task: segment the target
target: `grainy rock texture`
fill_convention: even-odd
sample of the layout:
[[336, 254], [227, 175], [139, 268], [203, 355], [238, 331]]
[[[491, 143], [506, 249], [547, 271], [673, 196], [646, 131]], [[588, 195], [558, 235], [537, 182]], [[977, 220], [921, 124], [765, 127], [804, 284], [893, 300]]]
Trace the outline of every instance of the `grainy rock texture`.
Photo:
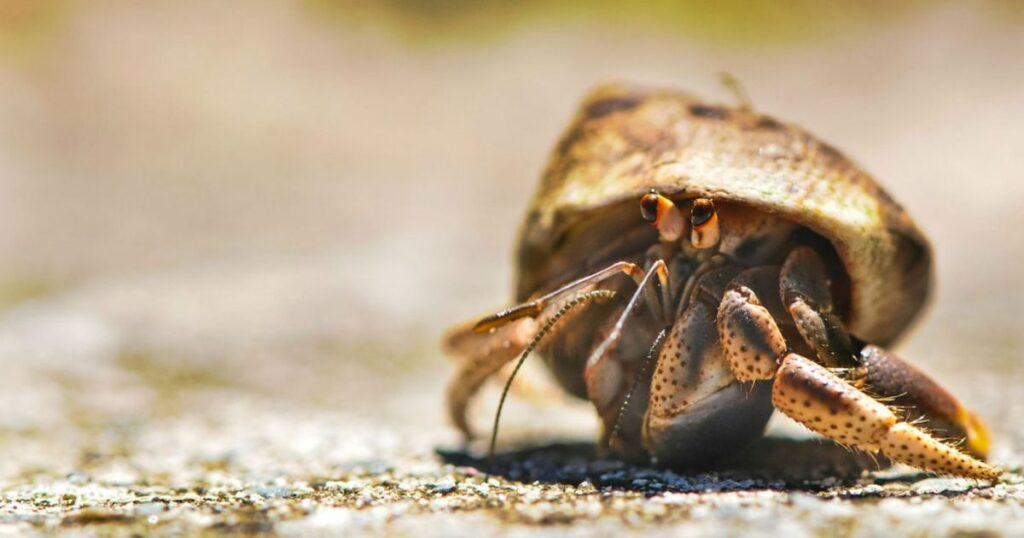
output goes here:
[[[520, 17], [492, 6], [482, 17], [432, 17], [398, 3], [355, 3], [341, 11], [320, 2], [30, 2], [0, 29], [0, 427], [0, 534], [95, 536], [218, 534], [470, 536], [508, 535], [1024, 536], [1024, 433], [1024, 324], [1024, 253], [1020, 154], [1024, 156], [1024, 32], [1016, 3], [934, 4], [888, 12], [800, 7], [759, 34], [745, 17], [690, 9], [635, 20], [601, 8], [572, 19], [536, 6]], [[995, 485], [929, 476], [847, 452], [777, 418], [768, 437], [714, 471], [680, 474], [596, 458], [593, 410], [554, 391], [538, 370], [512, 393], [495, 461], [482, 458], [481, 446], [464, 447], [443, 416], [442, 390], [450, 369], [436, 346], [445, 325], [504, 304], [509, 286], [511, 241], [549, 147], [584, 91], [598, 81], [620, 79], [681, 87], [725, 100], [714, 74], [729, 69], [747, 84], [756, 106], [809, 127], [876, 173], [935, 240], [939, 286], [932, 311], [899, 351], [919, 362], [989, 420], [995, 441], [992, 459], [1009, 472]], [[473, 409], [474, 423], [486, 425], [497, 394], [492, 386]], [[759, 21], [783, 13], [774, 2], [744, 2]]]

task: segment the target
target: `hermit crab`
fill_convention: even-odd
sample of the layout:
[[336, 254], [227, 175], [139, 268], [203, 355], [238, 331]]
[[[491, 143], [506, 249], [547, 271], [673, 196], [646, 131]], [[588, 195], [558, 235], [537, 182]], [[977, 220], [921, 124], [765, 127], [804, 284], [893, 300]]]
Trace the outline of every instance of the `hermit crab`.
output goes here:
[[487, 378], [532, 350], [541, 355], [564, 390], [591, 401], [603, 424], [601, 444], [613, 455], [679, 468], [701, 467], [739, 449], [762, 433], [773, 408], [836, 443], [935, 473], [994, 480], [1000, 472], [984, 461], [990, 440], [983, 422], [917, 367], [886, 349], [906, 330], [925, 304], [933, 278], [930, 244], [904, 209], [878, 184], [837, 150], [796, 126], [753, 111], [751, 107], [710, 105], [681, 92], [609, 85], [591, 92], [554, 150], [523, 225], [519, 241], [515, 306], [450, 329], [443, 344], [458, 366], [447, 392], [449, 414], [457, 427], [470, 436], [466, 405]]

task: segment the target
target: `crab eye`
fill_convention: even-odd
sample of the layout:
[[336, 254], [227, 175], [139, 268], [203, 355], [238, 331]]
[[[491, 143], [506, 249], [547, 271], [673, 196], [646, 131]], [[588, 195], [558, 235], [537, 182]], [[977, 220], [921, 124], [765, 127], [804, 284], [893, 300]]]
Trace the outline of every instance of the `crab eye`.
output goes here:
[[697, 248], [703, 249], [712, 247], [718, 243], [720, 235], [717, 214], [712, 200], [705, 198], [699, 198], [694, 200], [690, 215], [691, 233], [691, 243]]
[[649, 224], [658, 229], [661, 241], [669, 242], [677, 240], [684, 231], [684, 220], [679, 210], [671, 200], [653, 190], [641, 198], [641, 217]]
[[692, 227], [696, 228], [701, 227], [710, 220], [714, 216], [715, 212], [714, 206], [711, 200], [703, 198], [695, 199], [690, 218]]
[[658, 214], [658, 201], [659, 195], [653, 192], [643, 196], [640, 201], [642, 218], [648, 223], [653, 225], [657, 222]]

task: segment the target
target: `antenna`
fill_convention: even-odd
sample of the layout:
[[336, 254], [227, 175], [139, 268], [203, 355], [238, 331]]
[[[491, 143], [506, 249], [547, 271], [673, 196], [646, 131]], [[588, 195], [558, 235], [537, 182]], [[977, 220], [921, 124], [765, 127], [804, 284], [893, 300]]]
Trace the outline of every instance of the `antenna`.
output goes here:
[[513, 381], [528, 355], [533, 351], [543, 337], [547, 335], [558, 321], [574, 308], [592, 299], [605, 298], [612, 298], [616, 292], [609, 290], [591, 290], [580, 295], [567, 302], [549, 319], [545, 323], [525, 348], [511, 374], [505, 384], [495, 415], [490, 442], [489, 459], [493, 461], [500, 419], [504, 404]]

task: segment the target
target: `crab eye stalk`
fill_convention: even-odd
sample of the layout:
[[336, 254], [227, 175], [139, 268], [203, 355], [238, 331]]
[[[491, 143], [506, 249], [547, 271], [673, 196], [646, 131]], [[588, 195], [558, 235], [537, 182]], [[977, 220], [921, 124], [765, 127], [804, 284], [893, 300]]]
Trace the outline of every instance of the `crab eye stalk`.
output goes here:
[[640, 202], [642, 218], [649, 224], [658, 229], [661, 241], [669, 242], [677, 240], [683, 234], [684, 222], [681, 213], [672, 201], [652, 190], [651, 192], [643, 196]]
[[698, 198], [694, 201], [690, 216], [691, 236], [691, 242], [693, 246], [699, 249], [705, 249], [713, 247], [719, 242], [720, 236], [718, 217], [712, 200], [705, 198]]

